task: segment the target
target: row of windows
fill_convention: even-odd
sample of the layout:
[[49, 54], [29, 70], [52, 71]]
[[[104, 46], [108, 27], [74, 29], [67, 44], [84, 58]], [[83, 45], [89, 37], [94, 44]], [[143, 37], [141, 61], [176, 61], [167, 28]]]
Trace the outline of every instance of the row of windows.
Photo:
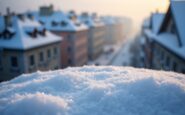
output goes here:
[[[30, 55], [32, 56], [29, 56], [29, 65], [31, 66], [35, 65], [35, 59], [34, 55]], [[40, 52], [39, 55], [39, 62], [43, 62], [45, 60], [44, 57], [44, 52]], [[47, 52], [47, 57], [49, 60], [52, 56], [51, 49], [48, 49]], [[58, 51], [56, 47], [54, 48], [53, 49], [53, 56], [54, 56], [58, 55]]]
[[[160, 49], [156, 50], [155, 49], [154, 55], [156, 56], [157, 60], [161, 60], [160, 61], [161, 66], [164, 66], [162, 68], [164, 69], [176, 71], [177, 72], [178, 71], [184, 73], [185, 73], [185, 68], [179, 68], [179, 67], [178, 63], [174, 60], [173, 60], [167, 55], [165, 55], [165, 52], [160, 50]], [[182, 70], [177, 70], [180, 69]]]
[[[15, 68], [19, 66], [18, 63], [18, 57], [16, 56], [12, 56], [11, 55], [10, 60], [11, 67], [15, 67]], [[35, 56], [34, 55], [30, 55], [29, 58], [29, 65], [31, 66], [35, 65]], [[37, 55], [39, 55], [39, 62], [43, 62], [44, 60], [44, 52], [41, 52]], [[56, 47], [54, 48], [53, 49], [53, 56], [57, 56], [58, 55], [58, 51]], [[50, 59], [52, 55], [51, 53], [51, 49], [48, 49], [47, 52], [47, 58]]]

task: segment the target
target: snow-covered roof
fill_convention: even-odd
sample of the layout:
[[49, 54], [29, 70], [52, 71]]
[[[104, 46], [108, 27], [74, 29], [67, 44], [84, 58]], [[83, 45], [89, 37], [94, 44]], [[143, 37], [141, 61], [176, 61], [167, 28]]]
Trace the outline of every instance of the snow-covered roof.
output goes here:
[[176, 35], [169, 33], [165, 32], [160, 34], [153, 33], [150, 29], [145, 29], [145, 33], [148, 37], [146, 38], [149, 38], [150, 41], [155, 41], [157, 42], [168, 49], [169, 50], [171, 51], [185, 60], [185, 46], [181, 47], [179, 45], [177, 40], [178, 40]]
[[[58, 42], [62, 40], [62, 38], [57, 36], [53, 34], [48, 31], [47, 30], [44, 36], [37, 34], [37, 37], [35, 38], [32, 37], [27, 33], [33, 31], [35, 28], [39, 30], [40, 30], [44, 29], [39, 22], [30, 19], [26, 17], [24, 17], [24, 20], [20, 20], [17, 16], [12, 16], [12, 27], [8, 27], [13, 31], [15, 32], [15, 36], [14, 34], [13, 37], [9, 39], [6, 39], [1, 37], [0, 40], [0, 48], [14, 49], [25, 50], [41, 46], [53, 43]], [[0, 22], [0, 23], [4, 23], [5, 22]], [[3, 29], [5, 30], [5, 26]]]
[[152, 28], [151, 28], [154, 33], [158, 33], [159, 30], [161, 26], [162, 22], [164, 18], [164, 14], [162, 13], [153, 13], [151, 17], [151, 20]]
[[[42, 16], [38, 14], [40, 13], [36, 12], [33, 13], [33, 14], [37, 20], [41, 21], [43, 22], [45, 27], [49, 30], [54, 31], [76, 31], [87, 30], [88, 28], [85, 24], [81, 23], [77, 18], [75, 20], [69, 19], [71, 18], [67, 15], [68, 14], [61, 11], [56, 11], [54, 12], [50, 15], [46, 16]], [[51, 24], [53, 23], [57, 23], [55, 25]]]
[[101, 18], [102, 20], [105, 24], [106, 25], [112, 25], [116, 24], [116, 21], [114, 17], [112, 16], [104, 16]]
[[4, 28], [5, 28], [4, 17], [2, 16], [0, 16], [0, 32], [3, 32]]
[[137, 69], [126, 67], [127, 68], [119, 67], [115, 67], [111, 66], [107, 67], [86, 66], [81, 68], [70, 68], [63, 70], [44, 72], [40, 72], [29, 74], [22, 75], [10, 81], [6, 82], [0, 83], [0, 113], [3, 115], [16, 115], [14, 114], [23, 115], [23, 114], [30, 115], [73, 115], [139, 115], [137, 114], [146, 115], [185, 115], [185, 102], [184, 104], [185, 96], [185, 75], [171, 72], [155, 71], [143, 69]]
[[100, 17], [96, 16], [98, 17], [94, 17], [88, 14], [84, 16], [85, 15], [82, 15], [78, 16], [79, 20], [85, 24], [89, 27], [95, 27], [104, 26], [104, 24], [102, 20], [101, 21]]
[[174, 1], [176, 0], [171, 0], [171, 8], [173, 15], [173, 16], [175, 20], [177, 29], [179, 33], [179, 35], [183, 46], [184, 45], [185, 47], [185, 12], [184, 14], [185, 10], [185, 1], [183, 0], [178, 0]]

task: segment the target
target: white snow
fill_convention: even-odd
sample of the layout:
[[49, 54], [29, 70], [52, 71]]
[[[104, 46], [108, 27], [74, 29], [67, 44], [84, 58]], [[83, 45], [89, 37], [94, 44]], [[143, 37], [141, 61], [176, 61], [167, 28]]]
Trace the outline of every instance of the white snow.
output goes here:
[[[28, 29], [29, 30], [33, 30], [35, 28], [39, 29], [44, 27], [35, 20], [31, 20], [26, 17], [25, 17], [24, 21], [23, 21], [17, 18], [19, 17], [13, 16], [12, 17], [13, 27], [12, 27], [15, 31], [15, 35], [10, 39], [9, 40], [5, 39], [0, 39], [0, 47], [4, 48], [13, 49], [25, 50], [33, 48], [42, 46], [48, 44], [57, 43], [55, 42], [59, 42], [63, 39], [62, 38], [55, 35], [48, 31], [46, 31], [46, 35], [44, 36], [39, 35], [35, 38], [33, 38], [26, 33]], [[0, 22], [0, 23], [4, 23], [5, 22]]]
[[[40, 16], [38, 12], [33, 12], [33, 14], [37, 20], [44, 22], [44, 26], [49, 30], [54, 31], [65, 31], [63, 32], [70, 31], [77, 31], [86, 30], [89, 28], [84, 24], [79, 21], [81, 20], [75, 19], [76, 20], [71, 20], [68, 16], [68, 14], [61, 11], [57, 11], [53, 12], [53, 14], [48, 16]], [[62, 26], [61, 23], [62, 22], [66, 22], [66, 26]], [[56, 27], [55, 25], [54, 27], [52, 24], [53, 21], [57, 23]]]
[[30, 115], [34, 114], [39, 115], [98, 115], [166, 115], [185, 115], [185, 75], [171, 72], [155, 71], [140, 69], [117, 67], [112, 66], [108, 67], [84, 66], [86, 67], [70, 68], [63, 70], [44, 72], [37, 72], [32, 74], [28, 74], [22, 75], [10, 81], [1, 83], [0, 86], [0, 111], [1, 115], [12, 115], [16, 114], [21, 115]]

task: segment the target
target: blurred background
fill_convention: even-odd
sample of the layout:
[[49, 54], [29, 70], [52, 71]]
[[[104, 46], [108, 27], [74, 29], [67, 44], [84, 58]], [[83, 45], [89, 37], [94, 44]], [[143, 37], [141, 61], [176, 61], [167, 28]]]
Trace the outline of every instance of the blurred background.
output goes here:
[[183, 11], [185, 11], [185, 1], [167, 0], [100, 0], [67, 0], [54, 0], [50, 1], [46, 0], [0, 0], [0, 71], [1, 81], [8, 80], [13, 78], [23, 73], [30, 73], [39, 70], [43, 71], [61, 69], [68, 67], [75, 67], [87, 65], [94, 65], [98, 66], [102, 65], [129, 66], [135, 67], [169, 71], [173, 71], [181, 73], [185, 73], [185, 30], [184, 21], [185, 17]]

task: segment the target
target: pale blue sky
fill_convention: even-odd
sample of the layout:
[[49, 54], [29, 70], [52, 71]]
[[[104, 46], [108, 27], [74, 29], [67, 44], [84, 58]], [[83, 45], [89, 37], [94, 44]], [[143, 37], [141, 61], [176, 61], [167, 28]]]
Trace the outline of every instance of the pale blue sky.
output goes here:
[[0, 12], [3, 13], [5, 12], [7, 6], [12, 7], [10, 8], [16, 12], [23, 12], [29, 10], [37, 10], [39, 5], [45, 5], [54, 4], [56, 10], [60, 9], [63, 10], [67, 11], [72, 9], [78, 12], [86, 11], [93, 12], [97, 12], [100, 14], [105, 14], [103, 15], [111, 14], [109, 15], [127, 16], [131, 18], [132, 18], [135, 23], [136, 24], [140, 23], [145, 17], [150, 15], [150, 13], [156, 11], [156, 9], [159, 9], [161, 11], [165, 11], [168, 5], [168, 1], [170, 0], [0, 0]]

